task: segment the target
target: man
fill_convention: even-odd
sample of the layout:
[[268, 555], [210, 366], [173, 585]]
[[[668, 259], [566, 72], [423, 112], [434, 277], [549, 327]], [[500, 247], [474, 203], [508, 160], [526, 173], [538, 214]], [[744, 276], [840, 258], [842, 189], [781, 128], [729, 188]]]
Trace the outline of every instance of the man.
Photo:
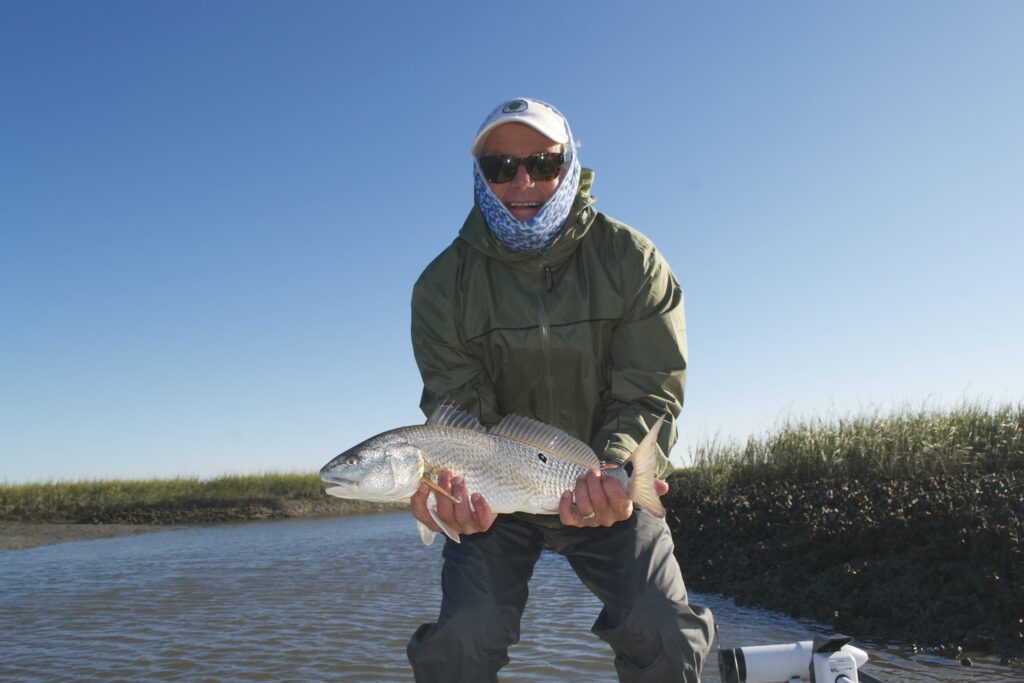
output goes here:
[[[644, 235], [596, 211], [590, 191], [594, 172], [581, 168], [569, 124], [553, 106], [533, 99], [521, 98], [501, 104], [483, 123], [473, 144], [475, 204], [457, 239], [428, 266], [414, 287], [412, 306], [412, 344], [425, 385], [421, 405], [428, 416], [442, 399], [492, 425], [512, 413], [550, 423], [590, 444], [603, 461], [622, 463], [661, 415], [678, 416], [682, 405], [687, 354], [682, 293], [667, 264]], [[443, 472], [438, 483], [461, 503], [436, 495], [436, 515], [460, 535], [461, 543], [445, 542], [442, 600], [438, 622], [419, 627], [407, 650], [417, 681], [493, 681], [508, 659], [507, 646], [516, 643], [533, 567], [545, 545], [561, 553], [604, 606], [591, 630], [612, 646], [620, 681], [696, 681], [711, 642], [712, 616], [707, 610], [689, 605], [667, 524], [634, 506], [618, 483], [594, 469], [562, 496], [559, 515], [496, 515], [457, 473]], [[658, 442], [661, 477], [671, 470], [667, 456], [677, 437], [674, 419], [664, 425]], [[425, 485], [412, 499], [413, 516], [432, 529], [440, 530], [426, 509], [429, 489]], [[660, 480], [659, 495], [668, 491]]]

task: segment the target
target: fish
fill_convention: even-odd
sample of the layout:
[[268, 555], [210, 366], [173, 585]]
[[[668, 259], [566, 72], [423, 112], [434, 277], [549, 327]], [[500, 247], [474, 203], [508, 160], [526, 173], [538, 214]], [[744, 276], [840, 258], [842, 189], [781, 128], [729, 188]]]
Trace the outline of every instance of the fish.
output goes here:
[[[591, 469], [602, 468], [602, 476], [610, 476], [620, 483], [636, 506], [660, 518], [666, 513], [655, 487], [657, 468], [657, 438], [665, 418], [660, 417], [623, 465], [604, 465], [588, 445], [558, 428], [530, 418], [510, 414], [488, 430], [474, 416], [442, 402], [424, 424], [402, 427], [382, 432], [335, 456], [320, 471], [321, 480], [329, 485], [324, 491], [329, 495], [345, 499], [384, 502], [408, 500], [425, 482], [436, 491], [426, 504], [431, 517], [449, 538], [459, 543], [459, 535], [442, 522], [436, 514], [436, 494], [450, 495], [435, 483], [442, 470], [449, 470], [465, 479], [466, 490], [481, 493], [495, 513], [557, 514], [562, 493], [574, 489], [577, 479]], [[421, 541], [430, 546], [436, 533], [417, 520]]]

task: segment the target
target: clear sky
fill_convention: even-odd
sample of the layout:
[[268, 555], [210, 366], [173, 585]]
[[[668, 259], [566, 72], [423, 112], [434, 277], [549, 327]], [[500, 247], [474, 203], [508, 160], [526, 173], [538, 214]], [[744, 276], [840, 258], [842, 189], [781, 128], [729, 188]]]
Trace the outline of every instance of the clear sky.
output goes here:
[[975, 401], [996, 404], [1024, 399], [1024, 2], [454, 2], [64, 1], [8, 0], [0, 4], [0, 482], [315, 471], [336, 453], [383, 429], [420, 422], [419, 383], [408, 334], [410, 289], [424, 266], [454, 238], [472, 202], [470, 143], [483, 117], [504, 98], [530, 96], [553, 102], [571, 121], [584, 166], [594, 168], [597, 208], [645, 232], [662, 251], [685, 289], [691, 365], [675, 463], [684, 464], [696, 443], [762, 434], [787, 418], [821, 417]]

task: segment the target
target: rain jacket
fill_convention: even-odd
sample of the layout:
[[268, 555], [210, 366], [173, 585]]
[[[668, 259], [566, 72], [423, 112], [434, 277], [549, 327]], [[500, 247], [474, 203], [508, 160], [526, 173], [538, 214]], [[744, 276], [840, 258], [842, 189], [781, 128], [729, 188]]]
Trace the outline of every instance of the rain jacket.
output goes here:
[[593, 209], [595, 199], [590, 193], [594, 172], [584, 168], [576, 198], [565, 227], [550, 248], [542, 253], [515, 253], [505, 248], [493, 235], [478, 207], [473, 208], [455, 241], [427, 266], [414, 287], [412, 302], [412, 337], [415, 357], [424, 381], [421, 407], [428, 416], [440, 401], [449, 402], [476, 416], [489, 427], [508, 414], [522, 415], [555, 425], [591, 445], [602, 460], [624, 461], [660, 416], [667, 416], [659, 437], [659, 475], [664, 476], [672, 469], [666, 456], [677, 439], [675, 420], [683, 404], [687, 352], [682, 291], [666, 262], [645, 235]]

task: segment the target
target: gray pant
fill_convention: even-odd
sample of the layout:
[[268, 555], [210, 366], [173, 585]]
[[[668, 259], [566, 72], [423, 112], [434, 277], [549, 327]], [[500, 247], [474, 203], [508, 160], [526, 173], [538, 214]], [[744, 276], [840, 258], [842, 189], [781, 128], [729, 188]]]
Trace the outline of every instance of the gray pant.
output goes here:
[[665, 521], [638, 510], [630, 519], [609, 528], [547, 529], [501, 514], [488, 532], [461, 537], [462, 543], [445, 542], [442, 578], [443, 597], [438, 622], [420, 625], [406, 649], [417, 682], [463, 681], [470, 682], [497, 681], [497, 671], [508, 662], [508, 647], [519, 641], [520, 619], [528, 597], [528, 583], [545, 542], [566, 557], [582, 581], [605, 605], [591, 630], [612, 646], [620, 682], [682, 681], [698, 683], [700, 671], [711, 644], [713, 619], [709, 610], [689, 604], [680, 569], [674, 556], [671, 535]]

